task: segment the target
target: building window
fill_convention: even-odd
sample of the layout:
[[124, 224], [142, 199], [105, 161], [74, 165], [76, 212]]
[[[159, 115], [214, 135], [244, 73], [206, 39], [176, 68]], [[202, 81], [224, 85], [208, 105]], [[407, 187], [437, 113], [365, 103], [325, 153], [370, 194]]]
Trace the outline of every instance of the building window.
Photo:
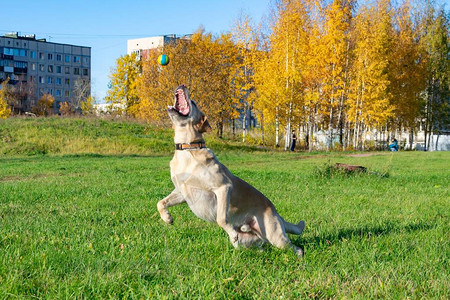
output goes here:
[[23, 56], [23, 57], [28, 55], [28, 51], [24, 49], [10, 48], [4, 48], [3, 50], [3, 54], [7, 55], [16, 56]]
[[83, 74], [84, 76], [88, 76], [88, 69], [83, 69]]
[[69, 63], [70, 61], [70, 55], [65, 55], [65, 62]]
[[42, 64], [39, 65], [39, 70], [43, 72], [45, 71], [45, 66]]
[[48, 71], [49, 73], [53, 73], [53, 65], [48, 65]]
[[44, 78], [41, 76], [39, 76], [39, 83], [43, 84], [44, 82]]
[[60, 66], [56, 66], [56, 73], [62, 73], [62, 67]]
[[39, 55], [39, 59], [44, 60], [45, 56], [44, 57], [44, 53], [40, 52]]
[[47, 76], [47, 82], [48, 84], [52, 84], [53, 82], [53, 78], [49, 76], [48, 78]]
[[32, 63], [31, 66], [31, 68], [34, 72], [36, 69], [36, 63]]
[[80, 75], [80, 68], [74, 68], [74, 75]]
[[56, 92], [56, 96], [59, 97], [61, 96], [61, 90], [57, 89]]
[[58, 77], [56, 79], [56, 83], [57, 85], [61, 85], [62, 83], [62, 79]]
[[30, 53], [30, 57], [35, 59], [36, 57], [36, 52], [35, 51], [31, 51]]
[[84, 61], [87, 65], [89, 62], [89, 57], [84, 57]]
[[65, 67], [65, 74], [70, 74], [70, 67]]
[[70, 94], [68, 90], [65, 90], [64, 92], [64, 96], [67, 97], [69, 97]]
[[65, 84], [68, 85], [70, 84], [70, 79], [69, 78], [65, 78]]
[[14, 63], [14, 67], [17, 68], [18, 68], [22, 69], [27, 68], [27, 63], [25, 62], [15, 61]]
[[48, 60], [53, 60], [53, 54], [49, 53], [47, 57], [48, 57]]
[[58, 61], [62, 61], [62, 55], [58, 54], [56, 56], [56, 60]]
[[78, 56], [74, 56], [73, 59], [74, 64], [75, 63], [79, 63], [80, 61], [80, 57]]

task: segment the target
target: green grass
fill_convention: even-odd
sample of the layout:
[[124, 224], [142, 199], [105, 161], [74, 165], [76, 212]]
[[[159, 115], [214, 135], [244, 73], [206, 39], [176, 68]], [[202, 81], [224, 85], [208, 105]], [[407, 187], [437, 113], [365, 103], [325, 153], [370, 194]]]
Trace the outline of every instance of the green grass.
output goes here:
[[[0, 156], [26, 155], [81, 154], [128, 155], [168, 155], [173, 149], [173, 131], [166, 127], [158, 127], [142, 123], [111, 119], [107, 120], [91, 118], [62, 118], [58, 117], [44, 118], [24, 118], [18, 117], [4, 120], [0, 120]], [[219, 150], [229, 150], [252, 151], [259, 150], [255, 147], [236, 142], [220, 140], [210, 135], [207, 144]]]
[[[112, 156], [104, 155], [20, 156], [0, 158], [0, 298], [87, 299], [208, 298], [227, 299], [266, 298], [413, 298], [449, 298], [449, 214], [450, 153], [404, 152], [366, 157], [350, 157], [343, 154], [305, 154], [221, 151], [218, 158], [237, 175], [248, 181], [272, 199], [279, 212], [289, 221], [307, 220], [307, 228], [301, 237], [291, 236], [294, 243], [306, 249], [304, 259], [297, 259], [293, 253], [269, 247], [263, 249], [234, 250], [224, 232], [219, 227], [196, 218], [184, 204], [173, 208], [174, 226], [167, 226], [159, 217], [155, 204], [172, 190], [168, 167], [170, 156]], [[317, 176], [317, 168], [335, 161], [363, 165], [376, 172], [389, 171], [389, 177], [365, 175], [351, 176]]]
[[[283, 217], [292, 223], [304, 219], [308, 224], [302, 237], [291, 236], [294, 243], [305, 250], [305, 257], [299, 260], [293, 253], [267, 246], [262, 249], [234, 250], [222, 229], [195, 217], [186, 205], [171, 208], [175, 224], [169, 227], [160, 218], [155, 204], [172, 190], [169, 167], [173, 147], [171, 130], [133, 122], [76, 118], [14, 118], [0, 121], [0, 299], [109, 299], [197, 298], [229, 299], [364, 298], [412, 299], [425, 298], [450, 299], [449, 257], [450, 253], [450, 152], [425, 153], [421, 152], [375, 153], [371, 156], [353, 157], [346, 153], [290, 153], [267, 151], [232, 141], [222, 141], [208, 134], [207, 143], [230, 170], [259, 189], [272, 200]], [[335, 172], [330, 166], [337, 162], [362, 165], [368, 168], [369, 173], [352, 175]]]

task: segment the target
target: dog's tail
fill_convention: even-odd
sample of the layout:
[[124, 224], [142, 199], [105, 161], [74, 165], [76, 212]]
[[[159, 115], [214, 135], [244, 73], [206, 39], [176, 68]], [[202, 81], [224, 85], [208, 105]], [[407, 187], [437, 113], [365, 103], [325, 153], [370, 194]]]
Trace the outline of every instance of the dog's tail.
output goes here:
[[305, 221], [301, 221], [297, 224], [293, 224], [288, 222], [283, 219], [282, 219], [284, 224], [285, 230], [287, 233], [299, 235], [302, 234], [303, 231], [305, 227]]

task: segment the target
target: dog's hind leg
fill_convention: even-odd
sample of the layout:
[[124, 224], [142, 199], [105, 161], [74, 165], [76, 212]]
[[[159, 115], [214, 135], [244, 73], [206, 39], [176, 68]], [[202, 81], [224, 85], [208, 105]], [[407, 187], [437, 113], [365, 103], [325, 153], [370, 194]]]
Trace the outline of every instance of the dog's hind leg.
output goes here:
[[158, 202], [157, 207], [158, 210], [163, 221], [164, 220], [167, 224], [171, 224], [173, 223], [173, 219], [167, 208], [185, 202], [185, 200], [181, 193], [176, 189], [173, 192], [166, 197]]
[[[283, 220], [280, 216], [272, 216], [269, 218], [265, 218], [264, 223], [265, 230], [266, 236], [265, 238], [274, 246], [279, 248], [284, 249], [288, 248], [294, 251], [299, 257], [303, 256], [303, 250], [293, 244], [289, 239], [286, 233]], [[297, 225], [291, 224], [295, 227]]]
[[299, 235], [302, 234], [303, 231], [305, 227], [305, 221], [301, 221], [297, 224], [293, 224], [288, 222], [281, 218], [283, 222], [283, 224], [287, 233]]

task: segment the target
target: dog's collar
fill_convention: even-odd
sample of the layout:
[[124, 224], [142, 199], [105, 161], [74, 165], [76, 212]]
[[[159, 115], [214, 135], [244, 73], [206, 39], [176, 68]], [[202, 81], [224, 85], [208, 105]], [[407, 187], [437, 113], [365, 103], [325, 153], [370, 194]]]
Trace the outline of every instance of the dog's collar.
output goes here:
[[179, 143], [175, 144], [175, 149], [178, 150], [190, 150], [206, 148], [206, 144], [203, 142], [197, 142], [195, 143]]

